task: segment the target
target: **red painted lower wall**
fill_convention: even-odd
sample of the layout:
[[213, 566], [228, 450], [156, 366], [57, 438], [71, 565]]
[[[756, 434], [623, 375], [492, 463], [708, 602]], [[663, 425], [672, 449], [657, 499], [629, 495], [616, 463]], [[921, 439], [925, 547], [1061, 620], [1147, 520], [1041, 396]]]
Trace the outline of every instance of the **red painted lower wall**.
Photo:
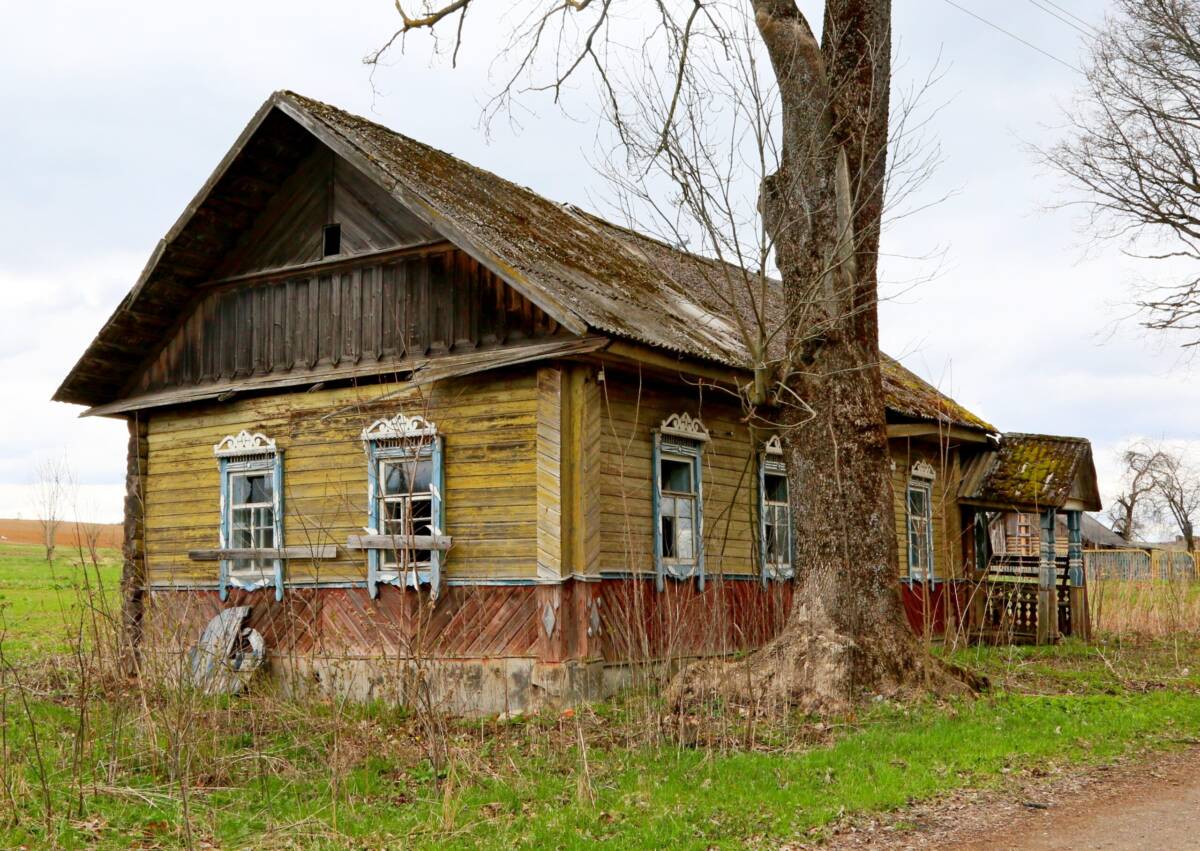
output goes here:
[[[720, 655], [757, 648], [781, 630], [792, 605], [795, 585], [738, 580], [710, 580], [701, 592], [694, 581], [668, 582], [664, 592], [657, 592], [653, 579], [607, 579], [538, 586], [461, 586], [446, 588], [436, 602], [424, 591], [418, 593], [382, 585], [378, 599], [371, 599], [365, 589], [288, 589], [282, 601], [276, 601], [273, 589], [251, 592], [234, 590], [223, 603], [215, 591], [155, 590], [149, 595], [145, 623], [145, 641], [185, 648], [196, 641], [206, 622], [224, 607], [250, 605], [249, 626], [261, 632], [271, 652], [328, 656], [461, 659], [531, 658], [547, 662], [604, 660], [610, 662]], [[920, 633], [927, 618], [935, 635], [960, 622], [966, 601], [954, 583], [940, 583], [930, 586], [903, 584], [901, 594], [911, 626]]]

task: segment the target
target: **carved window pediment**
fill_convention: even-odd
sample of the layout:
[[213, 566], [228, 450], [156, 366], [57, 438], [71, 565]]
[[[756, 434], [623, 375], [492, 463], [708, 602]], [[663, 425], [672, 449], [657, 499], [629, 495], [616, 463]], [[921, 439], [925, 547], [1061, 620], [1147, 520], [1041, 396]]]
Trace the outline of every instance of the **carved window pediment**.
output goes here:
[[922, 459], [915, 462], [910, 469], [911, 478], [931, 481], [936, 478], [936, 471], [932, 464]]
[[412, 438], [429, 437], [437, 434], [436, 424], [429, 421], [420, 415], [409, 416], [400, 413], [392, 417], [379, 419], [363, 430], [361, 437], [364, 441], [400, 440]]
[[660, 427], [661, 434], [701, 442], [706, 442], [710, 440], [710, 434], [698, 417], [694, 418], [687, 413], [683, 412], [670, 415], [662, 423]]
[[244, 429], [234, 435], [226, 436], [213, 447], [214, 455], [219, 458], [227, 458], [251, 455], [260, 455], [276, 453], [276, 444], [274, 440], [261, 433], [252, 433]]

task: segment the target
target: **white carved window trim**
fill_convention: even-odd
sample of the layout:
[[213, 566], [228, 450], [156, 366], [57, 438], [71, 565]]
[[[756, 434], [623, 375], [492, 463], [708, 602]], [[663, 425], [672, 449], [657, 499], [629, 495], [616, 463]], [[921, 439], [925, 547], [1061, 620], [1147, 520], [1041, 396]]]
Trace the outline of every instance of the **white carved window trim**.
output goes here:
[[[794, 575], [794, 555], [790, 501], [783, 503], [767, 499], [767, 476], [783, 476], [790, 498], [790, 483], [787, 479], [787, 472], [780, 437], [776, 434], [764, 443], [759, 468], [759, 544], [763, 580], [773, 579], [778, 580], [791, 579]], [[778, 522], [767, 524], [768, 515], [777, 520], [782, 513], [787, 561], [771, 561], [768, 556], [768, 525], [777, 526]]]
[[[700, 419], [684, 412], [669, 415], [653, 433], [652, 471], [654, 555], [657, 587], [664, 590], [666, 576], [681, 580], [695, 576], [702, 590], [705, 579], [705, 557], [704, 550], [702, 450], [711, 437]], [[679, 507], [682, 502], [690, 511], [692, 555], [687, 558], [667, 556], [663, 530], [663, 520], [666, 515], [677, 519], [672, 529], [678, 530]], [[686, 492], [669, 492], [664, 490], [662, 470], [664, 460], [687, 464], [690, 472], [690, 490]], [[663, 514], [666, 502], [675, 508], [668, 514]]]
[[666, 436], [671, 436], [704, 443], [710, 441], [710, 434], [698, 416], [694, 418], [685, 412], [672, 414], [660, 424], [659, 433]]
[[[261, 433], [243, 429], [234, 435], [228, 435], [213, 446], [213, 452], [218, 461], [220, 478], [220, 501], [219, 546], [224, 549], [233, 547], [235, 530], [233, 493], [235, 481], [252, 476], [266, 475], [271, 486], [271, 547], [263, 549], [283, 550], [283, 507], [282, 454], [273, 439]], [[221, 598], [226, 600], [230, 586], [251, 591], [274, 585], [277, 600], [283, 597], [283, 560], [279, 558], [220, 560], [218, 585]], [[266, 504], [239, 504], [243, 509], [261, 510]]]
[[[444, 459], [444, 443], [435, 423], [418, 414], [410, 416], [402, 413], [390, 417], [377, 419], [360, 433], [368, 455], [368, 521], [365, 528], [372, 535], [388, 535], [383, 515], [389, 498], [383, 492], [386, 466], [407, 460], [430, 460], [430, 491], [409, 493], [409, 501], [427, 496], [430, 507], [430, 534], [435, 537], [444, 535], [443, 463]], [[423, 584], [429, 584], [434, 598], [440, 593], [441, 574], [445, 553], [436, 548], [429, 551], [427, 557], [417, 559], [418, 550], [409, 549], [389, 559], [384, 549], [371, 548], [368, 552], [368, 588], [372, 597], [377, 596], [380, 583], [417, 588]]]
[[911, 465], [910, 474], [910, 478], [932, 481], [936, 478], [936, 470], [932, 464], [922, 458]]
[[226, 436], [213, 447], [214, 455], [218, 458], [232, 458], [246, 456], [272, 454], [276, 453], [276, 444], [274, 440], [261, 433], [252, 433], [244, 429], [234, 435]]
[[426, 437], [431, 437], [437, 435], [437, 426], [420, 415], [407, 416], [403, 413], [399, 413], [392, 417], [378, 419], [362, 430], [361, 439], [367, 441], [401, 440]]

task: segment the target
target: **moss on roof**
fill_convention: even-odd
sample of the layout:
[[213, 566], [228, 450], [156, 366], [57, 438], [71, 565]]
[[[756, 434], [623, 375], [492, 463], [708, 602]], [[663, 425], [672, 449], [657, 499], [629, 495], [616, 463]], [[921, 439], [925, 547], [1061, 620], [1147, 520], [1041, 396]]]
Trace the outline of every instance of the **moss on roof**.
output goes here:
[[1095, 489], [1095, 474], [1090, 442], [1084, 438], [1036, 434], [1008, 433], [1002, 436], [998, 450], [983, 457], [983, 467], [973, 475], [968, 473], [961, 498], [1001, 506], [1049, 508], [1060, 507], [1067, 502], [1078, 479], [1083, 476], [1083, 490], [1089, 498]]
[[929, 420], [996, 433], [998, 429], [904, 367], [898, 361], [882, 353], [882, 371], [884, 390], [889, 408], [899, 414], [921, 420]]

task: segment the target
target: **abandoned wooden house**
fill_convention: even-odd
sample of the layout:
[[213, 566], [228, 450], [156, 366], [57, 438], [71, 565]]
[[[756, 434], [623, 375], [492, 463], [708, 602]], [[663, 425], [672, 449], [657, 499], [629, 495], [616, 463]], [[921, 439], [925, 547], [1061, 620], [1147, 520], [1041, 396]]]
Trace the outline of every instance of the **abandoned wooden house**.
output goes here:
[[[417, 666], [436, 701], [452, 711], [494, 712], [601, 693], [620, 682], [631, 661], [726, 653], [756, 646], [780, 627], [791, 603], [793, 584], [787, 474], [772, 433], [748, 425], [734, 396], [718, 389], [745, 384], [747, 352], [704, 276], [713, 264], [529, 191], [367, 120], [283, 91], [267, 101], [160, 244], [140, 277], [54, 396], [129, 423], [124, 584], [128, 616], [144, 647], [187, 649], [213, 615], [232, 606], [250, 606], [248, 621], [280, 681], [323, 684], [362, 696], [402, 696], [396, 671]], [[1045, 641], [1064, 626], [1045, 614], [1057, 587], [1076, 588], [1078, 511], [1098, 507], [1087, 441], [1005, 435], [890, 359], [884, 359], [902, 589], [918, 627], [998, 629], [1015, 613]], [[1009, 511], [1033, 512], [1041, 526], [1024, 530], [1021, 570], [993, 577], [1023, 594], [980, 606], [956, 589], [1016, 563], [990, 551], [988, 526]], [[1065, 567], [1054, 561], [1056, 511], [1069, 518]], [[1067, 627], [1078, 618], [1077, 599], [1067, 590]]]

